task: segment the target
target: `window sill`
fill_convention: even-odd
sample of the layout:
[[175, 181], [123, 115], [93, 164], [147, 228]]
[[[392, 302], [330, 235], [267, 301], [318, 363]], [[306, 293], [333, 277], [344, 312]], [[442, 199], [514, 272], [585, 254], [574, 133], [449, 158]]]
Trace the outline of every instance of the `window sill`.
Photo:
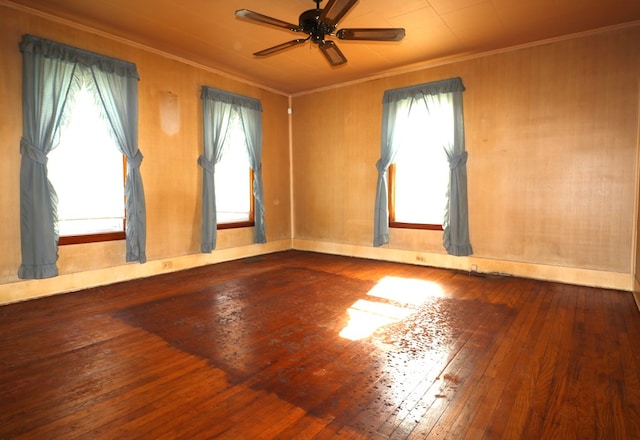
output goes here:
[[432, 224], [405, 223], [401, 222], [390, 222], [389, 225], [390, 228], [408, 229], [429, 230], [443, 231], [442, 225]]
[[119, 232], [114, 232], [82, 235], [64, 236], [59, 237], [58, 246], [66, 245], [81, 244], [88, 243], [110, 241], [122, 240], [126, 239], [126, 235], [124, 231], [117, 231]]
[[240, 221], [242, 222], [238, 222], [226, 223], [218, 224], [217, 227], [218, 230], [239, 228], [250, 227], [256, 226], [254, 221]]

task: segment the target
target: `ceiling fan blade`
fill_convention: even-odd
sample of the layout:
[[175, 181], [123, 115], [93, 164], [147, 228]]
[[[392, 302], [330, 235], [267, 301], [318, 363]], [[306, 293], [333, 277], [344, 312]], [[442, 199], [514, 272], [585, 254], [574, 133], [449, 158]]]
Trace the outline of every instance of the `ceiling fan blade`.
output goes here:
[[319, 17], [320, 21], [330, 26], [335, 26], [338, 22], [355, 4], [358, 0], [329, 0], [327, 4], [323, 9]]
[[298, 39], [294, 40], [274, 46], [260, 51], [253, 54], [255, 56], [265, 56], [273, 54], [294, 46], [305, 43], [309, 38], [304, 39]]
[[245, 9], [240, 9], [235, 12], [236, 17], [249, 20], [255, 22], [261, 23], [286, 29], [296, 32], [302, 32], [303, 30], [300, 26], [287, 22], [271, 17], [255, 12]]
[[403, 39], [405, 35], [405, 28], [345, 28], [336, 32], [336, 37], [342, 40], [360, 40], [383, 41], [399, 41]]
[[323, 54], [331, 65], [336, 66], [343, 64], [348, 61], [333, 41], [323, 41], [319, 43], [319, 47]]

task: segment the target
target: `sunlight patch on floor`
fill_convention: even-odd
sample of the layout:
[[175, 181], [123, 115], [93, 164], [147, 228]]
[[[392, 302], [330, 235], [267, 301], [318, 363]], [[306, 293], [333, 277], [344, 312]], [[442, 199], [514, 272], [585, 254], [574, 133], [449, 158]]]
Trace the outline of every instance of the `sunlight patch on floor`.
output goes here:
[[363, 300], [357, 300], [347, 311], [349, 315], [349, 324], [340, 332], [340, 336], [352, 340], [359, 340], [370, 336], [377, 328], [400, 321], [415, 312], [413, 310], [388, 304]]
[[434, 297], [443, 297], [444, 293], [440, 285], [434, 282], [425, 280], [390, 276], [386, 276], [379, 281], [368, 293], [368, 295], [400, 303], [418, 306], [422, 304], [427, 300]]
[[389, 301], [389, 303], [362, 299], [357, 300], [347, 311], [349, 318], [349, 322], [339, 335], [344, 338], [352, 340], [359, 340], [370, 336], [379, 328], [401, 321], [416, 312], [415, 307], [419, 306], [431, 298], [443, 296], [442, 288], [436, 283], [424, 280], [387, 276], [380, 280], [366, 295]]

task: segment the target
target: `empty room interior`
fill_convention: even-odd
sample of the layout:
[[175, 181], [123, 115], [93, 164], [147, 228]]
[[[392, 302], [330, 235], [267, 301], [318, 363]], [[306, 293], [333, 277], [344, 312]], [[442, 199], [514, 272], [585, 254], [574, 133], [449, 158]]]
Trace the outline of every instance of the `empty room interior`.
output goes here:
[[[640, 429], [640, 3], [636, 0], [407, 0], [394, 2], [378, 0], [135, 0], [0, 0], [0, 152], [0, 217], [0, 438], [421, 439], [639, 439]], [[72, 151], [72, 128], [84, 133]]]

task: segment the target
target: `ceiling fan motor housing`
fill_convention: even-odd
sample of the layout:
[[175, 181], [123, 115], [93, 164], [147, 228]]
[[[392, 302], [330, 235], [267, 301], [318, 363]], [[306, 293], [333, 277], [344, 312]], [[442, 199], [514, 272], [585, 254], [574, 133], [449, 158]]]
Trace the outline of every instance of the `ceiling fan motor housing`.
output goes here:
[[310, 36], [311, 41], [318, 43], [324, 41], [325, 35], [330, 35], [335, 29], [335, 24], [333, 27], [322, 22], [319, 18], [322, 11], [321, 9], [313, 9], [303, 12], [299, 17], [299, 25], [303, 30], [306, 33]]

